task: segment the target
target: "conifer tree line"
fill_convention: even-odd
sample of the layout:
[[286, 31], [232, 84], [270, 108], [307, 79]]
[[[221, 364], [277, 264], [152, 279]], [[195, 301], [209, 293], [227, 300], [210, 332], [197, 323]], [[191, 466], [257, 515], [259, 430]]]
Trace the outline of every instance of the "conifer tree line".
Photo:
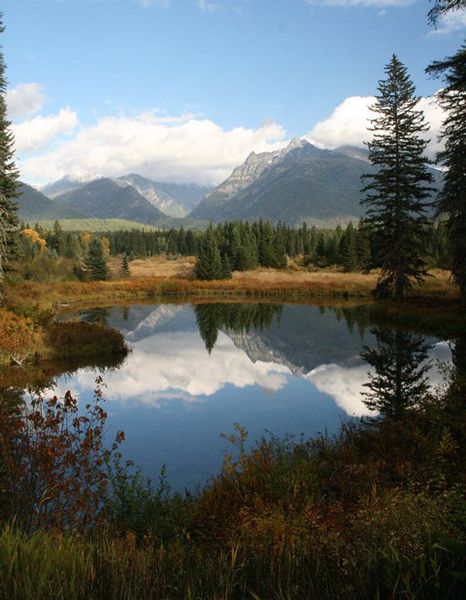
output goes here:
[[[92, 235], [86, 232], [64, 232], [57, 221], [52, 230], [44, 230], [37, 224], [32, 227], [23, 223], [19, 251], [23, 263], [60, 257], [76, 260], [82, 267], [75, 273], [83, 279], [90, 270], [88, 257], [92, 240], [98, 239], [103, 247], [103, 261], [109, 256], [120, 256], [120, 273], [125, 277], [129, 275], [131, 259], [162, 255], [197, 256], [196, 277], [203, 279], [218, 279], [229, 277], [233, 270], [244, 271], [261, 266], [279, 268], [287, 267], [287, 257], [294, 259], [309, 269], [317, 269], [335, 266], [344, 271], [357, 271], [364, 272], [380, 266], [378, 237], [363, 222], [327, 229], [322, 229], [304, 224], [296, 229], [283, 224], [272, 225], [268, 222], [259, 221], [251, 224], [247, 222], [227, 222], [214, 226], [209, 226], [206, 231], [190, 231], [183, 228], [166, 231], [112, 231]], [[423, 239], [422, 255], [428, 268], [450, 268], [452, 259], [448, 240], [446, 224], [441, 221], [434, 225], [426, 224]]]

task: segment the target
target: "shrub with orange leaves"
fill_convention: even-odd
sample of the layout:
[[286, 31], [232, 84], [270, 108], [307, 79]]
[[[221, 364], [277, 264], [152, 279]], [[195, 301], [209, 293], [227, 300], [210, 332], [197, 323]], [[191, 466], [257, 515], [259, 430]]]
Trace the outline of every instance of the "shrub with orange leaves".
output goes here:
[[29, 239], [33, 244], [38, 246], [39, 252], [42, 253], [46, 246], [46, 241], [40, 237], [39, 233], [33, 229], [30, 228], [26, 228], [20, 232], [24, 237]]
[[41, 335], [39, 330], [34, 323], [32, 319], [19, 316], [12, 312], [0, 307], [0, 358], [4, 361], [13, 361], [14, 363], [21, 364], [35, 351], [40, 339]]
[[2, 401], [0, 405], [0, 463], [3, 467], [0, 476], [0, 520], [13, 519], [27, 532], [45, 528], [83, 530], [94, 528], [98, 524], [103, 500], [109, 484], [109, 462], [124, 438], [123, 432], [118, 432], [110, 448], [105, 448], [103, 443], [104, 427], [108, 415], [103, 408], [102, 381], [98, 376], [93, 401], [81, 409], [76, 398], [68, 390], [62, 399], [56, 396], [47, 399], [42, 392], [34, 392], [29, 400], [18, 394], [8, 402]]

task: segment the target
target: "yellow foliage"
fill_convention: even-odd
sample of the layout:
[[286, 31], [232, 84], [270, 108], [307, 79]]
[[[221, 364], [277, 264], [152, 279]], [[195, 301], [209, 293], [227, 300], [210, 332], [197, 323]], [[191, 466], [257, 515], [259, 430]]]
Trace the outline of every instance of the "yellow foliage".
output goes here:
[[23, 363], [34, 351], [39, 341], [40, 335], [31, 319], [19, 316], [5, 309], [0, 309], [0, 357], [7, 360], [12, 360], [17, 363]]
[[33, 243], [37, 243], [39, 245], [40, 251], [42, 253], [46, 246], [46, 241], [42, 238], [40, 237], [38, 232], [33, 229], [29, 228], [25, 229], [21, 231], [22, 236], [29, 238]]
[[105, 257], [109, 257], [110, 255], [110, 242], [108, 238], [104, 237], [102, 237], [100, 241], [101, 241], [101, 244], [103, 252]]
[[82, 231], [80, 234], [80, 241], [82, 246], [85, 247], [87, 246], [90, 241], [91, 237], [91, 235], [90, 233], [86, 231]]
[[29, 237], [33, 242], [37, 242], [40, 238], [38, 232], [33, 229], [29, 228], [26, 228], [21, 232], [25, 237]]

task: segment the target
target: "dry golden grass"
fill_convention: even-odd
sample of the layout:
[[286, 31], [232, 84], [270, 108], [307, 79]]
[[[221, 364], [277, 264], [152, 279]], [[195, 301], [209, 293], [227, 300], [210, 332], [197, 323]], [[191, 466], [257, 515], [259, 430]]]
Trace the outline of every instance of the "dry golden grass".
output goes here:
[[[164, 278], [187, 278], [192, 277], [194, 266], [196, 261], [195, 257], [178, 257], [171, 259], [164, 256], [155, 256], [142, 259], [136, 259], [130, 262], [130, 268], [131, 278], [163, 277]], [[110, 272], [113, 277], [117, 278], [121, 276], [121, 259], [114, 257], [109, 262]]]
[[[194, 257], [180, 257], [173, 260], [158, 256], [146, 259], [135, 260], [130, 263], [131, 277], [120, 280], [120, 262], [113, 258], [110, 265], [113, 278], [108, 281], [96, 282], [80, 282], [76, 281], [58, 282], [48, 285], [29, 281], [9, 287], [5, 291], [6, 300], [9, 306], [37, 306], [41, 308], [48, 308], [55, 305], [111, 301], [115, 302], [150, 299], [159, 297], [184, 298], [191, 296], [198, 298], [220, 297], [227, 298], [236, 297], [240, 298], [252, 297], [296, 301], [312, 298], [369, 298], [379, 275], [375, 270], [369, 274], [336, 272], [328, 270], [309, 272], [292, 265], [288, 269], [278, 270], [261, 268], [246, 272], [235, 272], [231, 280], [201, 281], [193, 279], [193, 269], [195, 262]], [[414, 289], [414, 296], [447, 299], [457, 299], [456, 287], [450, 282], [450, 272], [436, 270], [423, 284]]]

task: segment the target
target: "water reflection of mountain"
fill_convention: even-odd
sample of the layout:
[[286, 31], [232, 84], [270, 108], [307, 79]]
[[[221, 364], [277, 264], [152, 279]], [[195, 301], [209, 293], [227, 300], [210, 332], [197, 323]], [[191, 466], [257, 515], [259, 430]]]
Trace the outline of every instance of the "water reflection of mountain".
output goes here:
[[[229, 318], [217, 319], [217, 331], [222, 331], [232, 340], [236, 347], [244, 351], [254, 364], [259, 361], [284, 365], [297, 376], [306, 373], [323, 364], [337, 364], [343, 366], [351, 366], [361, 361], [359, 357], [362, 343], [370, 344], [373, 336], [367, 331], [352, 331], [338, 319], [334, 311], [325, 311], [313, 306], [285, 305], [273, 314], [269, 310], [270, 318], [259, 327], [251, 323], [249, 327], [243, 318], [236, 320], [244, 326], [228, 327], [232, 320], [231, 313], [235, 305], [224, 305], [229, 307]], [[195, 310], [201, 309], [186, 305], [131, 306], [125, 316], [120, 308], [109, 309], [108, 324], [121, 330], [128, 341], [135, 343], [159, 333], [194, 332], [198, 330]], [[202, 305], [202, 310], [208, 313], [215, 310], [217, 315], [221, 305]]]
[[259, 361], [279, 363], [288, 367], [296, 375], [306, 374], [322, 364], [336, 364], [348, 367], [360, 362], [359, 356], [362, 343], [371, 343], [372, 335], [368, 332], [353, 332], [339, 321], [333, 311], [322, 312], [318, 307], [310, 306], [289, 305], [284, 307], [279, 323], [275, 319], [269, 328], [260, 331], [254, 330], [248, 333], [225, 330], [237, 347], [242, 348], [253, 362]]
[[191, 305], [174, 305], [164, 304], [155, 306], [151, 305], [136, 305], [129, 307], [116, 307], [109, 310], [107, 320], [108, 325], [121, 331], [127, 340], [134, 343], [140, 341], [157, 333], [167, 332], [188, 331], [197, 331], [196, 321], [192, 310]]

